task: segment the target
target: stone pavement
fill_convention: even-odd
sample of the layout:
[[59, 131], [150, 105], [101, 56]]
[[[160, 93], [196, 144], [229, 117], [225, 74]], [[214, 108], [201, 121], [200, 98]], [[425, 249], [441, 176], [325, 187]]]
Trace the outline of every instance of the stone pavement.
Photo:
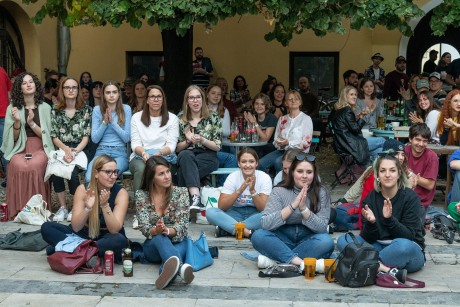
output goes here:
[[[195, 273], [195, 279], [191, 285], [185, 286], [178, 277], [166, 290], [156, 290], [153, 283], [158, 275], [158, 265], [134, 264], [134, 277], [128, 278], [122, 277], [121, 266], [115, 265], [115, 276], [85, 274], [68, 276], [53, 272], [47, 264], [45, 252], [23, 252], [0, 250], [0, 306], [115, 306], [165, 304], [172, 306], [234, 306], [238, 305], [253, 306], [323, 306], [420, 306], [458, 306], [460, 301], [460, 284], [457, 277], [460, 272], [457, 266], [460, 253], [460, 244], [456, 242], [449, 246], [445, 241], [435, 240], [431, 234], [427, 234], [427, 262], [425, 268], [409, 277], [425, 281], [426, 285], [424, 289], [388, 289], [375, 286], [353, 289], [326, 282], [323, 275], [319, 275], [312, 281], [307, 281], [302, 277], [282, 279], [269, 279], [259, 278], [257, 264], [242, 257], [240, 253], [244, 251], [254, 251], [248, 239], [238, 243], [233, 237], [214, 239], [214, 226], [191, 224], [191, 237], [196, 238], [202, 230], [207, 234], [209, 246], [219, 246], [219, 257], [211, 267]], [[24, 231], [31, 231], [39, 227], [8, 222], [0, 224], [0, 235], [20, 228]], [[143, 238], [140, 232], [132, 229], [130, 223], [133, 212], [130, 212], [125, 224], [128, 237], [132, 240], [142, 242]], [[332, 193], [332, 201], [342, 196], [348, 187], [338, 186]], [[442, 195], [438, 193], [437, 202], [442, 203]], [[342, 234], [334, 234], [334, 239]]]

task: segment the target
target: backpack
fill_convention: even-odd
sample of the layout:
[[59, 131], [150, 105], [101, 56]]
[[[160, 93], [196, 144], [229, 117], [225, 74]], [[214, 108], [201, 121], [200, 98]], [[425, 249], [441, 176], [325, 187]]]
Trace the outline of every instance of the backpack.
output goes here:
[[445, 216], [445, 215], [440, 214], [433, 217], [432, 222], [433, 220], [433, 229], [432, 227], [431, 232], [434, 238], [447, 241], [447, 243], [452, 244], [454, 240], [455, 234], [458, 228], [457, 222]]
[[341, 286], [356, 288], [354, 287], [361, 287], [375, 284], [379, 266], [379, 255], [377, 250], [367, 242], [359, 243], [352, 232], [348, 232], [345, 236], [349, 235], [354, 241], [346, 245], [336, 260], [337, 264], [337, 267], [334, 273], [334, 277]]

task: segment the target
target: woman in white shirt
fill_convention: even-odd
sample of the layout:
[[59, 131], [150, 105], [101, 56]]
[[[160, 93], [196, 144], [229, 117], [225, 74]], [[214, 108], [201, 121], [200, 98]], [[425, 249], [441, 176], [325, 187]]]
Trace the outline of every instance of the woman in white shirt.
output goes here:
[[137, 191], [140, 187], [145, 166], [145, 163], [151, 155], [163, 156], [170, 164], [175, 164], [177, 158], [175, 154], [176, 145], [179, 137], [179, 122], [177, 116], [172, 113], [168, 112], [165, 93], [160, 86], [152, 85], [147, 88], [147, 101], [142, 111], [134, 114], [131, 121], [131, 144], [132, 152], [130, 159], [129, 167], [133, 177], [133, 190]]
[[289, 113], [280, 117], [275, 131], [275, 135], [273, 145], [278, 149], [266, 155], [260, 160], [259, 169], [267, 173], [272, 166], [278, 173], [282, 168], [281, 160], [285, 150], [297, 148], [303, 152], [308, 153], [310, 148], [313, 131], [313, 126], [311, 118], [300, 110], [302, 103], [302, 99], [299, 92], [295, 90], [292, 90], [287, 93], [285, 103], [289, 110]]
[[418, 94], [418, 102], [416, 112], [410, 113], [409, 116], [412, 123], [426, 123], [430, 129], [431, 133], [431, 140], [434, 140], [435, 142], [439, 142], [439, 136], [437, 131], [438, 123], [440, 112], [430, 91], [423, 91]]

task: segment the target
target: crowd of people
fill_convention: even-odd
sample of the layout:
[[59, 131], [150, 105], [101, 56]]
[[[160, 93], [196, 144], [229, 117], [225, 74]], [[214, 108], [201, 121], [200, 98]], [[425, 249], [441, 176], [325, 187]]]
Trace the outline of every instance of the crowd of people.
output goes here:
[[[318, 130], [319, 102], [309, 88], [309, 76], [299, 77], [299, 90], [288, 90], [271, 75], [264, 81], [260, 92], [251, 98], [245, 78], [240, 75], [235, 77], [229, 100], [227, 79], [220, 77], [211, 83], [214, 74], [211, 60], [203, 55], [203, 48], [196, 48], [193, 65], [193, 83], [185, 91], [181, 110], [177, 115], [168, 111], [166, 95], [161, 86], [149, 83], [148, 75], [143, 73], [137, 80], [126, 78], [123, 89], [117, 81], [93, 81], [90, 72], [85, 72], [77, 79], [48, 72], [44, 88], [34, 73], [22, 72], [6, 88], [11, 89], [11, 100], [4, 113], [2, 152], [7, 161], [6, 180], [9, 220], [16, 215], [33, 195], [40, 194], [50, 204], [52, 185], [60, 204], [53, 221], [42, 225], [42, 236], [50, 245], [46, 253], [53, 254], [58, 244], [70, 234], [97, 241], [100, 256], [109, 249], [119, 256], [128, 243], [123, 225], [129, 202], [127, 191], [117, 183], [117, 178], [128, 169], [132, 172], [136, 209], [136, 225], [145, 237], [144, 252], [146, 261], [162, 264], [156, 287], [163, 290], [177, 275], [187, 284], [193, 281], [193, 269], [185, 261], [186, 240], [191, 210], [206, 210], [199, 197], [203, 179], [219, 167], [238, 167], [238, 170], [223, 178], [218, 207], [207, 209], [207, 220], [216, 227], [216, 237], [234, 235], [236, 222], [245, 222], [244, 235], [259, 253], [258, 264], [261, 269], [277, 263], [291, 263], [303, 270], [303, 257], [329, 258], [334, 249], [334, 242], [328, 232], [334, 217], [329, 191], [321, 181], [316, 158], [310, 151], [313, 131]], [[360, 200], [360, 239], [373, 244], [379, 252], [382, 272], [393, 274], [404, 283], [406, 273], [420, 270], [424, 264], [424, 220], [433, 199], [438, 172], [438, 156], [426, 147], [430, 140], [451, 145], [459, 145], [460, 91], [455, 88], [442, 98], [439, 94], [441, 72], [447, 81], [452, 73], [445, 59], [440, 72], [431, 72], [428, 82], [419, 75], [410, 78], [403, 76], [406, 59], [400, 56], [395, 60], [396, 70], [387, 75], [379, 66], [384, 57], [378, 53], [372, 56], [373, 64], [361, 79], [352, 69], [344, 73], [345, 86], [330, 116], [330, 126], [334, 134], [336, 153], [350, 155], [363, 169], [363, 175], [345, 196], [346, 201]], [[375, 128], [386, 104], [403, 99], [412, 123], [406, 146], [398, 141], [363, 136], [362, 128]], [[246, 147], [236, 154], [226, 151], [221, 141], [230, 135], [230, 124], [237, 115], [255, 126], [259, 139], [268, 144], [257, 148]], [[460, 202], [460, 151], [452, 155], [449, 167], [456, 172], [452, 201]], [[50, 160], [57, 157], [65, 167], [50, 174], [50, 180], [44, 179]], [[460, 206], [453, 202], [449, 208], [454, 218], [460, 216]], [[347, 243], [347, 237], [341, 237], [337, 245], [340, 251]], [[66, 202], [66, 190], [73, 196], [72, 204]], [[80, 182], [80, 174], [85, 170], [84, 183]], [[70, 226], [58, 223], [68, 219]]]

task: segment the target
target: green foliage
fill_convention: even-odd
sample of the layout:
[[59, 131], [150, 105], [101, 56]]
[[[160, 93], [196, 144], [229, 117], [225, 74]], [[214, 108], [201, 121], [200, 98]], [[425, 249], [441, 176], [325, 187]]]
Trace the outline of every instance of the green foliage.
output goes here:
[[[294, 35], [309, 29], [319, 36], [323, 36], [330, 32], [342, 34], [347, 31], [344, 21], [349, 20], [351, 29], [358, 30], [363, 27], [372, 28], [381, 25], [391, 30], [396, 29], [405, 35], [410, 36], [412, 32], [408, 22], [413, 18], [423, 16], [423, 11], [410, 0], [254, 0], [44, 0], [44, 4], [33, 18], [33, 22], [41, 23], [45, 17], [56, 17], [62, 20], [69, 26], [76, 26], [82, 24], [88, 24], [99, 26], [108, 24], [117, 27], [124, 23], [128, 23], [135, 28], [139, 28], [146, 24], [152, 26], [157, 24], [160, 30], [175, 30], [177, 34], [183, 35], [196, 23], [205, 23], [213, 25], [229, 17], [247, 14], [258, 14], [273, 26], [273, 30], [265, 35], [266, 41], [277, 40], [283, 45], [287, 45]], [[446, 30], [447, 25], [460, 26], [460, 0], [446, 0], [435, 9], [431, 27], [438, 36]], [[39, 0], [22, 0], [27, 4], [36, 2]]]

